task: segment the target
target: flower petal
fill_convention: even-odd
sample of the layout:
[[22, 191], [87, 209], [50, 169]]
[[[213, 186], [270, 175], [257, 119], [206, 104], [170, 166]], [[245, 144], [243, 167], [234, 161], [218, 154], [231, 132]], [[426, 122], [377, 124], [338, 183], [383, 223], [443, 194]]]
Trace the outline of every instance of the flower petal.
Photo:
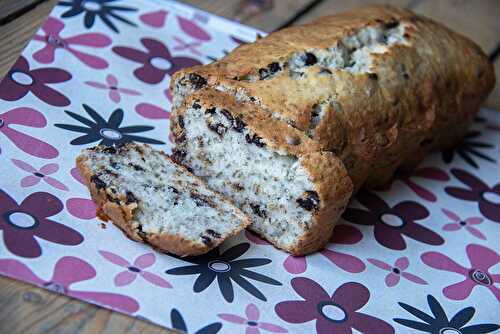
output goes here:
[[347, 208], [345, 212], [343, 213], [342, 218], [349, 222], [362, 225], [374, 225], [378, 220], [377, 216], [376, 216], [369, 211], [364, 210], [355, 208]]
[[50, 281], [59, 283], [68, 288], [71, 284], [91, 279], [96, 276], [96, 272], [94, 268], [87, 262], [78, 258], [71, 256], [65, 256], [58, 260], [54, 268], [53, 276]]
[[459, 216], [453, 212], [449, 210], [443, 208], [441, 209], [444, 214], [453, 221], [456, 222], [460, 222], [461, 220]]
[[6, 74], [0, 82], [0, 99], [8, 101], [16, 101], [22, 98], [29, 93], [29, 87], [20, 85], [13, 81], [10, 77], [14, 71], [12, 70]]
[[462, 227], [462, 226], [456, 223], [450, 223], [443, 226], [443, 230], [448, 231], [456, 231], [461, 229]]
[[316, 334], [352, 334], [352, 331], [350, 322], [336, 323], [334, 323], [331, 321], [322, 316], [320, 316], [316, 321]]
[[444, 243], [444, 239], [440, 235], [424, 226], [416, 223], [417, 222], [410, 222], [403, 227], [402, 233], [407, 236], [413, 239], [427, 244], [434, 245], [440, 245]]
[[419, 197], [431, 202], [436, 202], [437, 198], [436, 197], [432, 192], [417, 184], [410, 179], [403, 180], [409, 188], [410, 187]]
[[356, 194], [355, 198], [364, 206], [377, 215], [384, 213], [389, 210], [389, 207], [385, 201], [374, 193], [370, 192], [366, 190], [362, 190]]
[[418, 220], [423, 219], [429, 216], [429, 211], [422, 205], [416, 202], [410, 201], [403, 201], [394, 206], [390, 211], [392, 213], [397, 215], [402, 218], [406, 220]]
[[403, 271], [408, 268], [409, 264], [409, 259], [406, 257], [401, 257], [397, 259], [395, 263], [395, 267], [396, 267], [402, 271]]
[[134, 313], [139, 309], [139, 305], [136, 300], [130, 297], [124, 295], [112, 293], [102, 292], [75, 291], [70, 291], [69, 295], [77, 298], [90, 301], [100, 305], [105, 306], [118, 311], [125, 312], [130, 314]]
[[45, 182], [54, 187], [60, 190], [67, 191], [69, 190], [64, 184], [53, 178], [49, 176], [45, 176], [43, 179]]
[[231, 261], [241, 256], [242, 255], [249, 249], [250, 245], [249, 243], [241, 243], [239, 244], [234, 246], [228, 249], [223, 253], [221, 255], [221, 259], [225, 260], [226, 261]]
[[361, 260], [354, 256], [347, 254], [330, 250], [325, 248], [321, 253], [323, 255], [327, 258], [333, 263], [344, 270], [351, 273], [358, 273], [363, 271], [366, 267], [364, 263]]
[[363, 285], [359, 283], [353, 282], [343, 283], [340, 287], [338, 287], [332, 296], [333, 301], [339, 304], [349, 313], [357, 310], [361, 308], [368, 302], [370, 295], [369, 290]]
[[70, 100], [64, 95], [58, 91], [42, 83], [39, 83], [31, 87], [31, 92], [38, 98], [48, 104], [59, 107], [67, 106], [70, 104]]
[[25, 211], [35, 216], [40, 220], [44, 218], [52, 216], [58, 213], [63, 209], [63, 205], [60, 200], [56, 197], [49, 193], [43, 192], [37, 192], [31, 194], [23, 200], [20, 206], [20, 211]]
[[477, 201], [479, 197], [479, 194], [474, 191], [469, 190], [467, 189], [456, 187], [445, 187], [445, 192], [451, 196], [457, 198], [468, 201]]
[[105, 258], [105, 259], [114, 264], [122, 267], [126, 267], [131, 266], [130, 262], [125, 259], [117, 254], [108, 251], [100, 250], [99, 249], [98, 253]]
[[500, 289], [493, 285], [491, 285], [487, 287], [494, 295], [499, 303], [500, 301]]
[[398, 318], [394, 318], [393, 320], [398, 323], [404, 326], [424, 332], [431, 333], [432, 333], [432, 329], [431, 325], [425, 323], [419, 322], [412, 320]]
[[114, 279], [114, 282], [116, 286], [125, 286], [130, 284], [136, 280], [137, 274], [135, 273], [130, 272], [129, 270], [125, 270], [116, 275]]
[[49, 175], [54, 173], [58, 171], [59, 169], [59, 168], [58, 164], [54, 163], [50, 163], [45, 165], [40, 168], [40, 172], [45, 175]]
[[92, 87], [100, 89], [107, 89], [110, 88], [106, 85], [102, 83], [93, 81], [85, 81], [85, 85], [86, 84]]
[[380, 260], [369, 258], [368, 257], [367, 261], [379, 268], [387, 271], [391, 271], [392, 270], [392, 266]]
[[278, 316], [285, 321], [291, 323], [305, 323], [320, 317], [317, 311], [316, 307], [316, 303], [312, 301], [285, 301], [278, 303], [275, 307], [275, 311]]
[[485, 191], [489, 189], [489, 188], [482, 180], [475, 176], [464, 170], [458, 169], [451, 169], [451, 173], [459, 180], [464, 184], [476, 191]]
[[302, 277], [298, 277], [291, 280], [291, 284], [296, 293], [306, 300], [310, 300], [315, 302], [320, 301], [327, 300], [331, 300], [329, 294], [322, 288], [320, 284], [308, 278]]
[[15, 159], [11, 159], [12, 162], [19, 168], [25, 171], [30, 173], [34, 173], [38, 171], [34, 168], [34, 167], [27, 163], [23, 161]]
[[117, 54], [122, 57], [135, 62], [141, 63], [145, 63], [148, 61], [149, 57], [148, 53], [135, 49], [127, 47], [113, 47], [112, 50]]
[[256, 305], [255, 305], [251, 303], [247, 305], [245, 311], [245, 315], [246, 315], [248, 320], [253, 321], [258, 321], [260, 317], [260, 313]]
[[31, 75], [39, 82], [46, 83], [59, 83], [68, 81], [73, 77], [70, 73], [64, 70], [58, 68], [54, 68], [50, 67], [51, 68], [41, 68], [31, 71]]
[[172, 288], [172, 286], [169, 282], [158, 275], [155, 274], [150, 272], [145, 271], [141, 271], [140, 275], [149, 282], [157, 286], [164, 288]]
[[132, 89], [124, 88], [119, 87], [117, 90], [119, 92], [128, 95], [136, 96], [141, 95], [141, 93], [137, 91]]
[[52, 159], [60, 155], [56, 148], [49, 144], [45, 142], [25, 134], [19, 131], [4, 126], [0, 132], [7, 136], [12, 142], [14, 145], [26, 153], [39, 158], [48, 159]]
[[394, 334], [395, 332], [394, 328], [388, 323], [382, 320], [366, 314], [356, 312], [353, 314], [351, 314], [352, 327], [357, 330], [363, 333], [378, 334]]
[[473, 288], [476, 286], [475, 282], [468, 278], [467, 278], [461, 282], [451, 285], [443, 289], [443, 294], [447, 297], [453, 300], [463, 300], [467, 298], [470, 294], [471, 293]]
[[112, 40], [107, 36], [103, 34], [99, 33], [85, 33], [66, 38], [65, 37], [65, 41], [69, 44], [73, 44], [80, 45], [89, 46], [97, 48], [102, 48], [107, 46], [111, 44]]
[[490, 267], [494, 266], [500, 262], [500, 255], [493, 250], [488, 248], [481, 245], [471, 244], [466, 247], [466, 252], [468, 256], [472, 266], [472, 268], [477, 269], [481, 269], [487, 272]]
[[66, 201], [66, 207], [69, 213], [74, 216], [78, 218], [87, 220], [92, 219], [96, 217], [96, 210], [97, 208], [94, 202], [91, 200], [83, 198], [71, 198]]
[[217, 280], [220, 292], [222, 293], [223, 297], [227, 302], [232, 303], [234, 299], [234, 290], [232, 284], [232, 283], [229, 277], [225, 275], [217, 275]]
[[305, 272], [307, 268], [307, 264], [306, 257], [304, 256], [296, 256], [288, 255], [283, 264], [283, 266], [287, 272], [294, 274], [299, 274]]
[[479, 217], [470, 217], [466, 219], [465, 218], [465, 222], [469, 225], [474, 225], [481, 224], [484, 220], [483, 218]]
[[400, 280], [400, 276], [392, 272], [387, 275], [386, 275], [385, 279], [385, 283], [388, 287], [392, 287], [398, 284]]
[[4, 212], [17, 209], [18, 205], [16, 201], [7, 193], [1, 189], [0, 190], [0, 212]]
[[436, 269], [458, 273], [467, 276], [468, 274], [468, 270], [454, 261], [446, 255], [438, 252], [427, 252], [422, 254], [421, 258], [424, 263], [429, 266]]
[[377, 241], [382, 245], [388, 248], [395, 250], [402, 250], [406, 249], [406, 243], [401, 234], [401, 230], [398, 228], [393, 228], [386, 225], [382, 223], [378, 223], [374, 229], [374, 236]]
[[271, 323], [263, 322], [259, 322], [258, 327], [259, 328], [269, 332], [276, 333], [286, 333], [289, 331], [284, 328], [280, 326]]
[[69, 246], [74, 246], [82, 243], [84, 239], [82, 235], [77, 231], [68, 226], [53, 221], [48, 219], [40, 219], [40, 223], [33, 233], [38, 237], [51, 242]]
[[31, 175], [24, 177], [21, 181], [21, 187], [29, 187], [35, 185], [39, 183], [41, 179], [39, 177], [32, 175]]
[[149, 119], [169, 119], [170, 115], [170, 113], [164, 109], [155, 105], [148, 103], [140, 103], [135, 107], [135, 111], [142, 116]]
[[433, 167], [424, 167], [416, 170], [413, 175], [424, 178], [440, 181], [446, 181], [450, 180], [450, 178], [446, 172], [440, 169]]
[[256, 234], [250, 231], [246, 230], [245, 231], [245, 235], [248, 240], [256, 244], [263, 245], [269, 245], [271, 244], [267, 241], [261, 238]]
[[500, 325], [494, 324], [481, 324], [477, 325], [473, 325], [462, 328], [460, 330], [462, 334], [484, 334], [493, 332], [500, 328]]
[[31, 258], [36, 258], [42, 254], [42, 250], [38, 242], [30, 231], [23, 231], [11, 229], [7, 230], [4, 229], [3, 234], [3, 238], [5, 246], [10, 252], [14, 254], [22, 257]]
[[203, 291], [210, 286], [215, 279], [216, 278], [216, 274], [214, 272], [210, 271], [200, 274], [196, 280], [193, 286], [193, 291], [197, 293]]
[[421, 278], [417, 276], [407, 272], [404, 272], [400, 274], [406, 279], [418, 284], [422, 284], [423, 285], [428, 284], [426, 281]]
[[220, 318], [226, 321], [237, 324], [246, 324], [247, 321], [248, 320], [238, 315], [223, 313], [216, 315]]
[[139, 268], [142, 269], [148, 268], [148, 267], [152, 266], [155, 262], [155, 254], [153, 253], [147, 253], [137, 257], [134, 261], [134, 265]]
[[38, 128], [42, 128], [47, 125], [47, 121], [42, 113], [34, 109], [26, 107], [19, 107], [10, 110], [0, 115], [1, 118], [4, 122], [5, 126], [11, 124], [16, 124], [28, 126]]
[[461, 328], [466, 324], [473, 318], [475, 311], [474, 307], [468, 307], [461, 310], [454, 316], [452, 318], [450, 321], [450, 325], [456, 328]]
[[42, 29], [48, 36], [48, 34], [59, 35], [59, 33], [63, 30], [65, 26], [63, 21], [51, 16], [49, 16], [45, 22], [42, 27]]
[[116, 103], [120, 102], [121, 98], [121, 97], [118, 91], [116, 90], [110, 90], [109, 92], [109, 96], [112, 101]]
[[144, 65], [138, 68], [134, 71], [134, 75], [140, 80], [146, 83], [153, 84], [157, 84], [161, 82], [165, 77], [167, 73], [166, 71], [157, 68], [148, 63], [145, 63]]
[[207, 41], [211, 39], [210, 35], [203, 29], [194, 22], [188, 19], [184, 18], [180, 16], [177, 16], [177, 18], [179, 25], [183, 31], [187, 34], [192, 37], [203, 41]]
[[476, 237], [483, 240], [486, 240], [486, 236], [478, 229], [472, 226], [465, 226], [466, 230], [471, 234]]
[[342, 224], [340, 225], [336, 225], [333, 231], [332, 238], [331, 236], [330, 242], [340, 244], [355, 244], [362, 240], [363, 236], [361, 232], [355, 227], [350, 225]]
[[34, 274], [32, 270], [26, 265], [20, 261], [12, 259], [0, 259], [0, 272], [4, 275], [14, 278], [29, 282], [34, 284], [41, 285], [45, 282]]
[[68, 52], [69, 51], [82, 62], [88, 66], [95, 69], [103, 69], [108, 67], [109, 66], [108, 62], [104, 59], [87, 53], [82, 52], [70, 47], [67, 47]]

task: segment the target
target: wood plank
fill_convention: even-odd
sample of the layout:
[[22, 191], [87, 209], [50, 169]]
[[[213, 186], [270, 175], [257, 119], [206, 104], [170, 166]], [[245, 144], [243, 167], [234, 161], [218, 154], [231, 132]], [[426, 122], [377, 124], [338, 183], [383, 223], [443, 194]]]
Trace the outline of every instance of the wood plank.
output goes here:
[[480, 45], [488, 55], [492, 52], [500, 42], [500, 21], [499, 17], [500, 11], [500, 1], [496, 0], [467, 1], [461, 0], [442, 0], [438, 1], [432, 0], [422, 0], [412, 9], [415, 11], [445, 24], [450, 28], [470, 38]]
[[178, 333], [132, 317], [105, 309], [39, 288], [7, 278], [0, 276], [0, 325], [2, 333], [16, 334], [33, 333], [74, 333], [83, 334], [106, 333], [115, 333], [134, 334], [138, 333], [149, 334], [174, 334]]
[[17, 59], [19, 55], [33, 35], [38, 29], [57, 2], [57, 0], [47, 0], [38, 4], [21, 16], [0, 26], [0, 80], [6, 74], [12, 65]]
[[294, 24], [296, 25], [306, 23], [311, 21], [318, 17], [322, 16], [336, 14], [348, 10], [361, 6], [369, 4], [389, 4], [401, 7], [406, 7], [410, 5], [416, 1], [414, 0], [325, 0], [317, 6], [307, 13], [299, 18]]
[[29, 10], [31, 6], [33, 6], [46, 0], [0, 0], [0, 22], [1, 22], [14, 16], [14, 18], [23, 14], [24, 10]]
[[[235, 19], [245, 24], [249, 25], [267, 32], [273, 31], [310, 5], [321, 1], [310, 0], [268, 1], [264, 0], [244, 1], [210, 0], [212, 1], [201, 0], [184, 0], [183, 2], [206, 11], [231, 19]], [[272, 8], [263, 10], [253, 15], [248, 15], [242, 14], [243, 11], [242, 3], [272, 3]]]
[[500, 112], [500, 57], [497, 57], [497, 58], [494, 64], [497, 81], [497, 83], [493, 91], [490, 95], [485, 104], [485, 107], [491, 108], [496, 110]]

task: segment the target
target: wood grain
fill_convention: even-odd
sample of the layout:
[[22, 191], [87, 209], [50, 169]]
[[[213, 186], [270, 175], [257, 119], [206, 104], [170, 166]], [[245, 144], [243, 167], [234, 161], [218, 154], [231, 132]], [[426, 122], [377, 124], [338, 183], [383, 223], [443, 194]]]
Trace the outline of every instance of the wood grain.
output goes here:
[[[145, 321], [131, 317], [86, 303], [66, 296], [57, 294], [40, 288], [36, 288], [31, 285], [0, 276], [0, 333], [19, 334], [33, 333], [56, 334], [68, 333], [77, 334], [113, 333], [134, 334], [178, 334], [179, 332], [165, 329]], [[169, 316], [166, 310], [165, 318]]]
[[[0, 80], [6, 74], [21, 52], [25, 47], [27, 43], [43, 22], [57, 2], [57, 0], [45, 0], [43, 1], [30, 1], [28, 5], [29, 10], [17, 18], [13, 18], [0, 26]], [[4, 3], [9, 10], [17, 8], [11, 14], [21, 10], [15, 6], [15, 1], [0, 0], [2, 1], [0, 9], [3, 13]], [[33, 6], [29, 5], [36, 4]]]

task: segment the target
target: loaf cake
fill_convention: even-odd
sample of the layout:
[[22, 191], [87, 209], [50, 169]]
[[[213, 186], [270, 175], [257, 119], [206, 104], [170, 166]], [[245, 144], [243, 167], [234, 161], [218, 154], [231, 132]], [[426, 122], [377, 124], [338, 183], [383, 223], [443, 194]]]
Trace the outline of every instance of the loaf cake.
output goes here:
[[179, 71], [172, 78], [173, 105], [171, 127], [176, 145], [172, 157], [206, 181], [210, 187], [232, 199], [253, 220], [250, 228], [278, 247], [297, 255], [307, 254], [324, 247], [349, 198], [362, 186], [374, 188], [386, 186], [397, 169], [412, 170], [429, 151], [444, 149], [456, 144], [462, 137], [482, 102], [493, 88], [495, 81], [492, 65], [479, 47], [468, 39], [431, 20], [408, 11], [388, 6], [369, 6], [338, 15], [321, 18], [309, 24], [283, 29], [253, 43], [241, 46], [220, 60], [204, 66], [197, 66]]
[[99, 216], [105, 220], [110, 219], [132, 239], [146, 243], [162, 251], [173, 253], [182, 256], [204, 254], [227, 238], [245, 228], [250, 222], [247, 216], [232, 204], [206, 187], [205, 182], [193, 175], [184, 167], [175, 163], [165, 154], [146, 145], [127, 144], [120, 147], [99, 146], [85, 150], [77, 157], [77, 166], [87, 185], [98, 208]]

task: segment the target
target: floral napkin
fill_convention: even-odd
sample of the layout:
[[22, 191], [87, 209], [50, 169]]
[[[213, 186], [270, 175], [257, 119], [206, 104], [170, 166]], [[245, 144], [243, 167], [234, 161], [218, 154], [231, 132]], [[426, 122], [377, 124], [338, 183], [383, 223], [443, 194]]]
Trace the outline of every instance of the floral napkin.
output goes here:
[[399, 176], [385, 192], [360, 192], [346, 211], [327, 248], [316, 254], [305, 257], [293, 257], [272, 247], [248, 231], [201, 257], [178, 258], [155, 252], [146, 246], [129, 240], [111, 224], [105, 224], [96, 219], [94, 205], [74, 165], [74, 158], [82, 148], [100, 144], [109, 145], [130, 142], [148, 143], [169, 152], [171, 147], [168, 127], [171, 96], [168, 86], [169, 77], [179, 68], [210, 62], [242, 43], [254, 40], [258, 31], [171, 1], [62, 0], [0, 84], [0, 273], [172, 328], [197, 334], [234, 333], [365, 333], [376, 334], [405, 333], [476, 334], [498, 332], [500, 292], [500, 114], [483, 109], [462, 144], [456, 149], [432, 155], [411, 175]]

